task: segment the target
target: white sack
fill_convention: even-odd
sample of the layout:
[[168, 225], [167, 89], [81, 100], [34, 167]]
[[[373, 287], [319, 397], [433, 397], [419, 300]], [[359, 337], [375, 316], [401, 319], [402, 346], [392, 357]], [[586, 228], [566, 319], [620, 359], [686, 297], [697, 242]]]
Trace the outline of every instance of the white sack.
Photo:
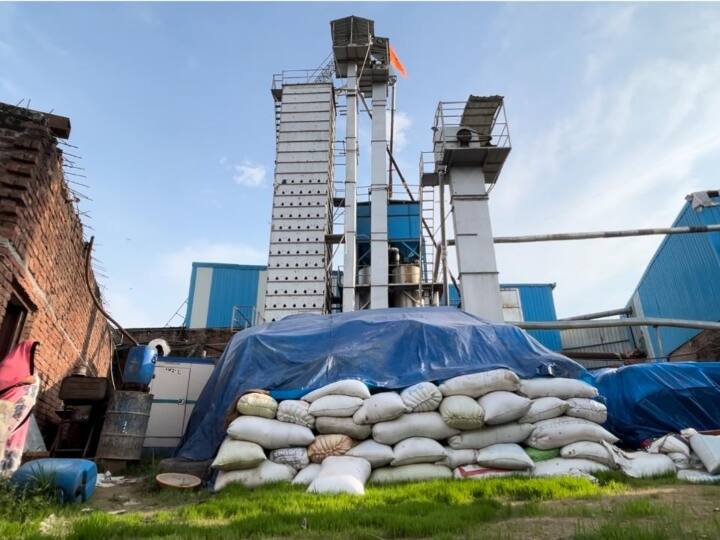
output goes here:
[[378, 422], [393, 420], [408, 411], [406, 406], [399, 394], [395, 392], [382, 392], [374, 395], [364, 401], [361, 406], [353, 415], [353, 420], [358, 424], [374, 424]]
[[577, 473], [591, 474], [596, 472], [607, 471], [608, 467], [600, 463], [591, 460], [583, 459], [553, 458], [551, 459], [536, 463], [532, 474], [539, 477], [544, 476], [554, 476], [577, 475]]
[[720, 482], [720, 474], [714, 475], [704, 471], [687, 469], [678, 471], [677, 476], [679, 480], [695, 483], [709, 483]]
[[309, 460], [306, 448], [298, 447], [291, 447], [272, 450], [269, 455], [269, 460], [273, 462], [290, 466], [297, 470], [304, 468], [309, 464]]
[[276, 400], [269, 395], [257, 392], [251, 392], [243, 395], [239, 398], [236, 405], [236, 409], [240, 414], [261, 417], [271, 419], [275, 417], [278, 406]]
[[213, 468], [226, 471], [253, 468], [263, 462], [266, 458], [262, 447], [256, 443], [243, 441], [238, 441], [228, 437], [223, 441], [211, 466]]
[[422, 413], [411, 413], [403, 415], [394, 420], [375, 424], [372, 429], [372, 436], [378, 443], [393, 445], [402, 440], [411, 437], [426, 437], [438, 440], [446, 439], [458, 433], [458, 431], [448, 426], [443, 420], [440, 414], [436, 412], [426, 412]]
[[544, 420], [534, 423], [534, 427], [536, 428], [552, 426], [557, 426], [565, 424], [573, 424], [596, 425], [596, 423], [590, 421], [585, 419], [573, 417], [565, 416], [561, 416], [554, 418]]
[[607, 407], [603, 404], [592, 399], [584, 398], [571, 398], [567, 400], [569, 406], [566, 413], [568, 416], [580, 418], [600, 424], [604, 424], [607, 419]]
[[550, 419], [561, 416], [566, 412], [569, 406], [567, 402], [555, 397], [545, 397], [532, 400], [528, 412], [517, 421], [520, 423], [535, 423], [544, 420]]
[[534, 463], [519, 444], [509, 443], [502, 443], [489, 446], [477, 451], [477, 463], [482, 466], [501, 469], [522, 470], [529, 469], [534, 466]]
[[575, 458], [592, 460], [614, 468], [615, 466], [615, 461], [611, 452], [601, 443], [586, 441], [579, 441], [562, 447], [560, 454], [562, 458]]
[[443, 396], [460, 395], [466, 395], [475, 398], [479, 397], [493, 391], [508, 391], [513, 392], [518, 390], [520, 378], [513, 372], [506, 369], [497, 369], [489, 371], [459, 376], [450, 379], [441, 384], [439, 388]]
[[396, 467], [387, 467], [374, 470], [370, 477], [370, 483], [383, 484], [390, 483], [452, 478], [452, 471], [447, 467], [441, 465], [429, 464], [414, 464]]
[[484, 428], [479, 430], [467, 431], [449, 438], [448, 443], [453, 449], [481, 449], [495, 444], [506, 443], [519, 443], [523, 441], [533, 432], [533, 428], [532, 424], [522, 424], [513, 423], [504, 425]]
[[561, 399], [578, 398], [591, 398], [599, 396], [596, 388], [580, 380], [565, 378], [536, 378], [534, 379], [524, 379], [520, 381], [519, 391], [529, 398], [533, 399], [543, 397], [556, 397]]
[[318, 474], [309, 486], [307, 491], [313, 493], [346, 493], [356, 495], [361, 495], [365, 494], [364, 486], [371, 473], [370, 463], [361, 458], [342, 456], [332, 456], [325, 459]]
[[486, 467], [479, 465], [468, 465], [464, 466], [460, 466], [454, 469], [453, 476], [457, 479], [466, 479], [481, 480], [485, 479], [520, 475], [522, 476], [527, 475], [527, 471], [511, 470], [506, 470]]
[[623, 473], [633, 478], [643, 478], [666, 475], [666, 474], [675, 473], [676, 469], [672, 460], [666, 454], [651, 454], [643, 451], [635, 452], [624, 452], [605, 443], [604, 445], [610, 450], [613, 455], [616, 466], [622, 469]]
[[676, 453], [681, 453], [688, 459], [690, 455], [690, 449], [687, 444], [674, 434], [668, 434], [653, 441], [648, 449], [648, 452], [653, 453], [663, 453], [667, 454]]
[[445, 454], [444, 448], [435, 440], [423, 437], [411, 437], [400, 442], [393, 447], [394, 460], [389, 464], [394, 467], [419, 463], [434, 463], [444, 458]]
[[[706, 469], [711, 474], [717, 474], [720, 470], [720, 436], [703, 435], [698, 433], [693, 429], [689, 437], [690, 445], [702, 462]], [[684, 430], [683, 435], [686, 435]]]
[[382, 467], [389, 464], [394, 458], [393, 450], [391, 446], [378, 443], [373, 440], [367, 440], [350, 449], [345, 455], [347, 456], [363, 458], [369, 462], [372, 468]]
[[691, 468], [690, 460], [688, 456], [680, 452], [673, 452], [665, 454], [673, 461], [677, 469], [686, 469]]
[[456, 395], [444, 398], [440, 404], [439, 411], [444, 422], [449, 426], [456, 429], [478, 429], [483, 426], [485, 413], [483, 409], [476, 400], [467, 396]]
[[369, 437], [371, 433], [372, 427], [368, 425], [359, 425], [354, 422], [353, 417], [336, 417], [322, 416], [315, 419], [315, 428], [318, 433], [323, 434], [345, 434], [357, 440], [363, 440]]
[[429, 382], [423, 382], [407, 388], [401, 392], [400, 396], [409, 412], [429, 412], [437, 409], [442, 399], [442, 395], [437, 386]]
[[604, 441], [615, 444], [619, 439], [598, 424], [587, 422], [580, 423], [574, 422], [572, 423], [565, 423], [536, 427], [526, 442], [528, 446], [542, 450], [558, 448], [582, 441], [600, 442]]
[[315, 438], [311, 430], [306, 427], [287, 423], [272, 419], [261, 418], [252, 416], [240, 416], [231, 423], [227, 431], [228, 435], [234, 439], [254, 442], [267, 449], [274, 449], [295, 446], [308, 446]]
[[293, 479], [292, 482], [293, 485], [309, 485], [317, 476], [321, 469], [321, 465], [312, 463], [298, 472]]
[[351, 379], [346, 379], [329, 384], [313, 391], [303, 396], [303, 400], [311, 403], [322, 397], [330, 395], [340, 395], [356, 397], [363, 399], [370, 399], [370, 393], [366, 385], [360, 381]]
[[474, 464], [476, 461], [476, 457], [477, 451], [473, 449], [461, 449], [457, 450], [445, 445], [444, 449], [446, 456], [435, 464], [448, 466], [452, 469], [465, 465]]
[[312, 429], [314, 425], [315, 419], [309, 412], [310, 403], [300, 400], [284, 400], [279, 403], [276, 415], [276, 418], [280, 421], [301, 425]]
[[228, 485], [234, 483], [239, 483], [250, 489], [267, 484], [279, 482], [291, 482], [295, 475], [295, 471], [292, 467], [271, 462], [272, 461], [264, 461], [257, 467], [250, 469], [231, 471], [221, 471], [219, 472], [214, 485], [214, 491], [217, 492], [223, 489]]
[[357, 397], [340, 395], [328, 395], [317, 399], [309, 406], [309, 413], [315, 417], [325, 416], [332, 417], [351, 417], [360, 408], [363, 403], [363, 399]]
[[504, 391], [495, 391], [487, 394], [481, 397], [478, 402], [485, 412], [484, 420], [485, 424], [492, 425], [504, 424], [519, 419], [527, 413], [531, 405], [531, 401], [526, 398], [510, 392]]

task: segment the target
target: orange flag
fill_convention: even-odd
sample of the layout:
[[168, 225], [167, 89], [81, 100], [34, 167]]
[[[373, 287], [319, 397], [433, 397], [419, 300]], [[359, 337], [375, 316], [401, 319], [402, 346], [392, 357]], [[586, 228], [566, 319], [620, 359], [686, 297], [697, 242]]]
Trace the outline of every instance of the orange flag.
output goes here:
[[391, 64], [398, 72], [403, 78], [407, 79], [408, 77], [407, 72], [404, 66], [400, 60], [395, 50], [392, 45], [389, 45], [389, 56]]

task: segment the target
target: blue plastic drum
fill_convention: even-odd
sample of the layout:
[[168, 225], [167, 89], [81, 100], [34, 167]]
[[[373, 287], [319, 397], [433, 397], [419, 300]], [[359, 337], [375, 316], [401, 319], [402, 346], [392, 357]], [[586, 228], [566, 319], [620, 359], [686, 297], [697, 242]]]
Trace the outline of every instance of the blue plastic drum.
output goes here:
[[97, 468], [94, 462], [83, 459], [59, 458], [46, 458], [31, 461], [22, 465], [14, 474], [11, 479], [12, 483], [21, 489], [32, 489], [44, 486], [49, 484], [55, 487], [60, 503], [85, 502], [91, 497], [96, 487], [97, 475]]

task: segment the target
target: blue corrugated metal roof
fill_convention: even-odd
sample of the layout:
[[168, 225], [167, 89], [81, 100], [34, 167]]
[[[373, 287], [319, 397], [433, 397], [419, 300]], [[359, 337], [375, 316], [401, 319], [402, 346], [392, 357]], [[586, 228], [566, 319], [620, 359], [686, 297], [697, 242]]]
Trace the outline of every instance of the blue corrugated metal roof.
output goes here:
[[[521, 284], [501, 284], [500, 289], [518, 289], [524, 321], [552, 321], [557, 319], [553, 295], [554, 283], [546, 283], [538, 284], [525, 283]], [[556, 330], [530, 330], [530, 334], [548, 348], [558, 351], [562, 349], [560, 332]], [[458, 292], [454, 285], [450, 285], [450, 301], [452, 305], [458, 305], [459, 301]]]
[[196, 272], [198, 268], [209, 268], [213, 270], [209, 296], [207, 320], [204, 326], [210, 328], [220, 328], [231, 327], [233, 306], [243, 306], [243, 312], [247, 318], [251, 318], [257, 301], [259, 274], [268, 268], [262, 265], [245, 265], [221, 263], [195, 262], [193, 264], [185, 323], [189, 325], [195, 293]]
[[[701, 234], [671, 235], [664, 239], [641, 278], [637, 290], [644, 316], [715, 321], [720, 321], [720, 233], [703, 233]], [[698, 329], [662, 328], [657, 331], [649, 330], [655, 355], [667, 355], [699, 333]], [[700, 226], [720, 223], [720, 207], [705, 208], [700, 212], [695, 211], [686, 203], [672, 226]], [[662, 348], [656, 333], [660, 333]], [[714, 198], [715, 202], [720, 202], [720, 198]]]

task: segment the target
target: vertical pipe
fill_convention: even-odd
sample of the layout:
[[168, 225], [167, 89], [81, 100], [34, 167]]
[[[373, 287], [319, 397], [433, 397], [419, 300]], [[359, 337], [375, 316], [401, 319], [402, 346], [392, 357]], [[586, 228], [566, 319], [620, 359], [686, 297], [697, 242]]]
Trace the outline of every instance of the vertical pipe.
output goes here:
[[439, 195], [441, 237], [440, 246], [441, 262], [443, 270], [443, 302], [445, 306], [450, 306], [450, 301], [448, 279], [447, 254], [447, 242], [445, 217], [446, 213], [445, 206], [445, 176], [444, 171], [440, 170], [438, 173]]
[[[396, 84], [392, 84], [391, 89], [391, 101], [390, 124], [390, 139], [389, 144], [390, 154], [393, 155], [394, 145], [394, 127], [396, 103]], [[393, 192], [393, 164], [391, 160], [389, 167], [388, 198], [392, 200]]]
[[356, 224], [356, 193], [358, 152], [357, 151], [357, 91], [358, 85], [356, 64], [349, 64], [347, 68], [347, 85], [346, 102], [347, 106], [346, 121], [346, 162], [344, 220], [344, 235], [345, 239], [342, 312], [355, 311], [355, 289], [357, 269], [356, 264], [356, 251], [357, 247], [356, 238], [357, 233]]
[[387, 224], [388, 179], [387, 172], [387, 135], [386, 131], [387, 101], [387, 82], [373, 82], [372, 87], [372, 129], [371, 152], [371, 277], [370, 305], [372, 309], [388, 308], [388, 284], [389, 278]]

